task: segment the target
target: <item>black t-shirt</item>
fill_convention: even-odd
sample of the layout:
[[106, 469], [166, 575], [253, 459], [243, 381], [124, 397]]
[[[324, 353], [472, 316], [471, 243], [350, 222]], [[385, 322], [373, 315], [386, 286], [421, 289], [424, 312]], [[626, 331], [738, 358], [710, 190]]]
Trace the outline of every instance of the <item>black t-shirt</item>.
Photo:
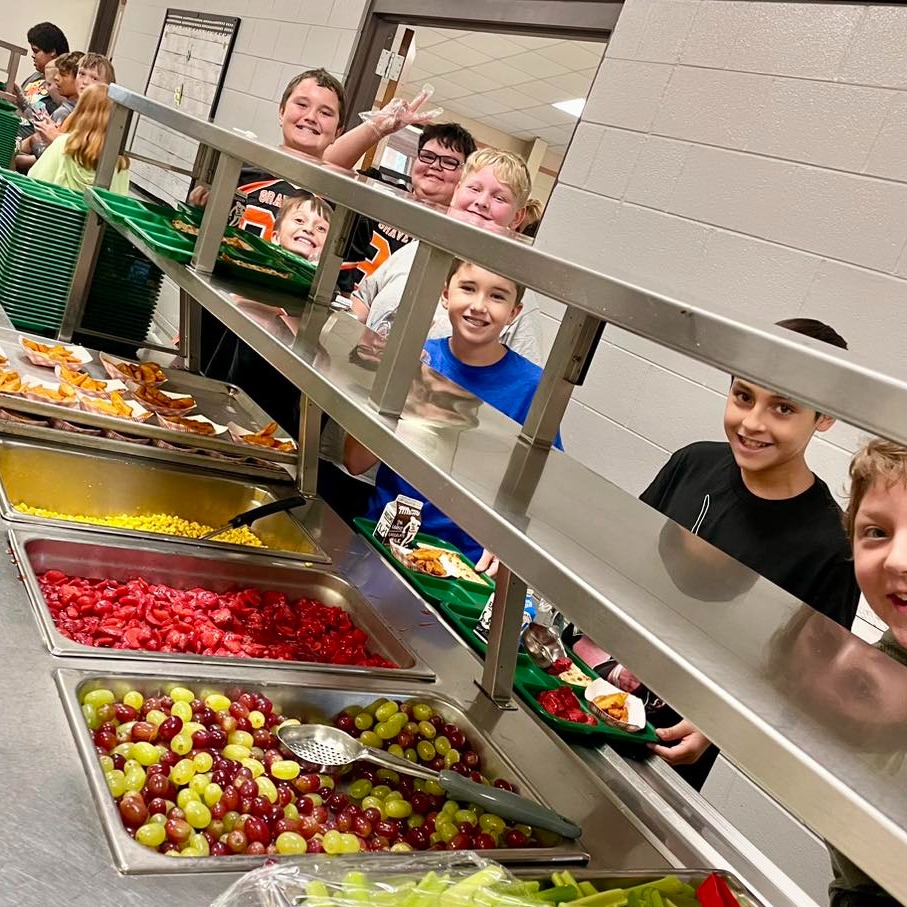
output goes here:
[[244, 166], [241, 171], [229, 220], [230, 225], [250, 232], [267, 241], [272, 239], [277, 216], [282, 205], [287, 198], [298, 194], [300, 188], [279, 177], [251, 166]]
[[843, 525], [841, 511], [824, 482], [817, 477], [810, 489], [792, 498], [779, 500], [761, 499], [747, 489], [728, 443], [698, 442], [676, 452], [641, 496], [641, 500], [830, 618], [849, 629], [856, 614], [859, 592], [854, 573], [850, 546]]
[[[391, 225], [381, 223], [363, 215], [359, 215], [351, 233], [350, 239], [344, 254], [344, 260], [338, 281], [338, 287], [342, 293], [347, 295], [367, 276], [373, 273], [397, 250], [411, 241], [413, 236]], [[410, 191], [410, 187], [374, 168], [370, 168], [360, 172], [369, 177]]]

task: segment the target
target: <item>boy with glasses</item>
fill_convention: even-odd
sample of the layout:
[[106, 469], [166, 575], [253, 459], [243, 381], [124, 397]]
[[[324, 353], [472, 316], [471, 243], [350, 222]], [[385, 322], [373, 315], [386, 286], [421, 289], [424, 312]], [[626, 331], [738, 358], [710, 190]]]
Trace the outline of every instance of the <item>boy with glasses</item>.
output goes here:
[[[464, 127], [456, 123], [426, 125], [419, 138], [417, 156], [413, 165], [411, 185], [405, 187], [416, 199], [445, 206], [449, 205], [466, 160], [476, 147], [473, 137]], [[396, 251], [411, 241], [411, 236], [391, 225], [360, 215], [353, 230], [350, 242], [346, 250], [338, 284], [341, 294], [348, 295], [367, 277], [372, 274]], [[363, 175], [394, 185], [399, 185], [376, 168], [368, 168]]]

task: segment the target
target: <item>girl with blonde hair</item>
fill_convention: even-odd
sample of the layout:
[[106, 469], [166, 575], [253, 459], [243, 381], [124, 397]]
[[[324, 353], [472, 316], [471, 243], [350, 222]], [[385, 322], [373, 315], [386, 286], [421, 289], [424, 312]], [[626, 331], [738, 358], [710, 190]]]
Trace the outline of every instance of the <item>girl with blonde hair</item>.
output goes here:
[[[107, 86], [99, 84], [87, 87], [80, 96], [75, 108], [63, 124], [63, 134], [54, 140], [28, 173], [32, 177], [80, 192], [94, 183], [96, 170], [102, 149], [113, 104], [107, 96]], [[112, 191], [127, 195], [129, 188], [128, 160], [121, 155], [111, 185]]]

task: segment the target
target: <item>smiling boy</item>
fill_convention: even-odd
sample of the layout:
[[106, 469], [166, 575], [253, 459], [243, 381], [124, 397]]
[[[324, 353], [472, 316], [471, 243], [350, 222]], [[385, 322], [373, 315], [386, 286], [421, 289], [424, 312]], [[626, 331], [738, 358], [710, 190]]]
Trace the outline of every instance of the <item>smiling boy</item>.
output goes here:
[[[457, 385], [516, 421], [524, 421], [542, 373], [542, 369], [502, 343], [500, 336], [520, 313], [523, 289], [514, 282], [468, 262], [455, 259], [449, 271], [441, 302], [450, 323], [450, 336], [429, 340], [425, 347], [427, 365]], [[480, 561], [484, 547], [461, 529], [440, 510], [384, 464], [378, 468], [375, 491], [368, 506], [368, 517], [378, 519], [386, 504], [401, 494], [423, 501], [421, 531], [440, 537], [455, 545], [473, 561]], [[344, 445], [344, 467], [354, 476], [371, 469], [379, 460], [362, 443], [348, 435]]]
[[317, 262], [329, 231], [332, 212], [330, 207], [323, 199], [301, 190], [296, 195], [284, 202], [277, 216], [274, 234], [275, 241], [283, 248], [294, 253], [311, 262]]

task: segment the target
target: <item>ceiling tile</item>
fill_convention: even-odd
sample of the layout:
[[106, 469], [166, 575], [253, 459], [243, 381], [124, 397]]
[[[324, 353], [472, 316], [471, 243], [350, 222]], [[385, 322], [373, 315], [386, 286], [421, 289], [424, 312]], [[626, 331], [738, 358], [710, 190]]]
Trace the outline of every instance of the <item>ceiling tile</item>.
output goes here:
[[590, 81], [585, 77], [576, 73], [568, 73], [562, 75], [550, 77], [547, 81], [556, 86], [563, 89], [566, 93], [566, 99], [578, 97], [586, 97], [591, 87]]
[[493, 59], [498, 59], [522, 53], [525, 49], [522, 45], [511, 40], [510, 36], [483, 32], [477, 32], [465, 36], [459, 40], [459, 44], [481, 52], [488, 55]]
[[510, 109], [509, 105], [487, 94], [479, 94], [468, 98], [462, 99], [450, 105], [451, 111], [455, 110], [465, 116], [473, 117], [494, 116]]
[[531, 76], [538, 78], [546, 78], [550, 76], [562, 74], [573, 70], [555, 61], [539, 55], [537, 51], [528, 51], [507, 59], [507, 64], [516, 68]]
[[483, 93], [482, 97], [490, 98], [504, 105], [505, 109], [516, 110], [538, 106], [538, 100], [529, 95], [513, 89], [513, 88], [506, 87], [490, 92]]
[[502, 85], [514, 85], [526, 81], [526, 73], [514, 67], [509, 66], [506, 62], [500, 61], [494, 61], [478, 66], [474, 67], [476, 72], [482, 75], [492, 79]]
[[540, 48], [536, 51], [540, 56], [558, 63], [572, 71], [597, 66], [601, 58], [601, 50], [597, 54], [573, 41], [563, 41], [549, 46]]
[[458, 68], [473, 67], [493, 61], [493, 57], [477, 50], [465, 46], [459, 41], [451, 41], [434, 45], [430, 50], [438, 56], [456, 63]]
[[524, 110], [523, 113], [533, 116], [543, 125], [571, 125], [575, 123], [577, 118], [558, 109], [549, 104]]
[[548, 126], [539, 130], [538, 137], [546, 141], [550, 144], [563, 144], [569, 141], [573, 131], [573, 127], [564, 127]]
[[522, 93], [535, 98], [536, 104], [543, 103], [551, 104], [557, 101], [566, 100], [566, 95], [563, 89], [543, 80], [535, 80], [524, 82], [512, 87], [516, 90]]
[[558, 39], [553, 39], [549, 38], [525, 35], [508, 35], [508, 40], [516, 43], [527, 49], [534, 49], [548, 46]]
[[442, 105], [447, 101], [474, 95], [471, 89], [461, 84], [457, 78], [460, 74], [455, 72], [447, 76], [435, 77], [430, 83], [435, 90], [430, 102], [431, 106]]
[[536, 117], [531, 116], [523, 111], [515, 110], [499, 115], [500, 128], [507, 132], [526, 131], [534, 135], [538, 134], [539, 130], [546, 128], [545, 124], [541, 123]]
[[450, 40], [449, 36], [444, 33], [428, 27], [415, 27], [415, 42], [417, 50]]
[[454, 71], [460, 68], [456, 62], [434, 54], [431, 50], [417, 50], [416, 56], [413, 62], [413, 69], [418, 69], [419, 72], [432, 76]]
[[493, 90], [503, 86], [491, 79], [479, 74], [473, 69], [464, 69], [451, 74], [457, 83], [464, 86], [477, 93]]

